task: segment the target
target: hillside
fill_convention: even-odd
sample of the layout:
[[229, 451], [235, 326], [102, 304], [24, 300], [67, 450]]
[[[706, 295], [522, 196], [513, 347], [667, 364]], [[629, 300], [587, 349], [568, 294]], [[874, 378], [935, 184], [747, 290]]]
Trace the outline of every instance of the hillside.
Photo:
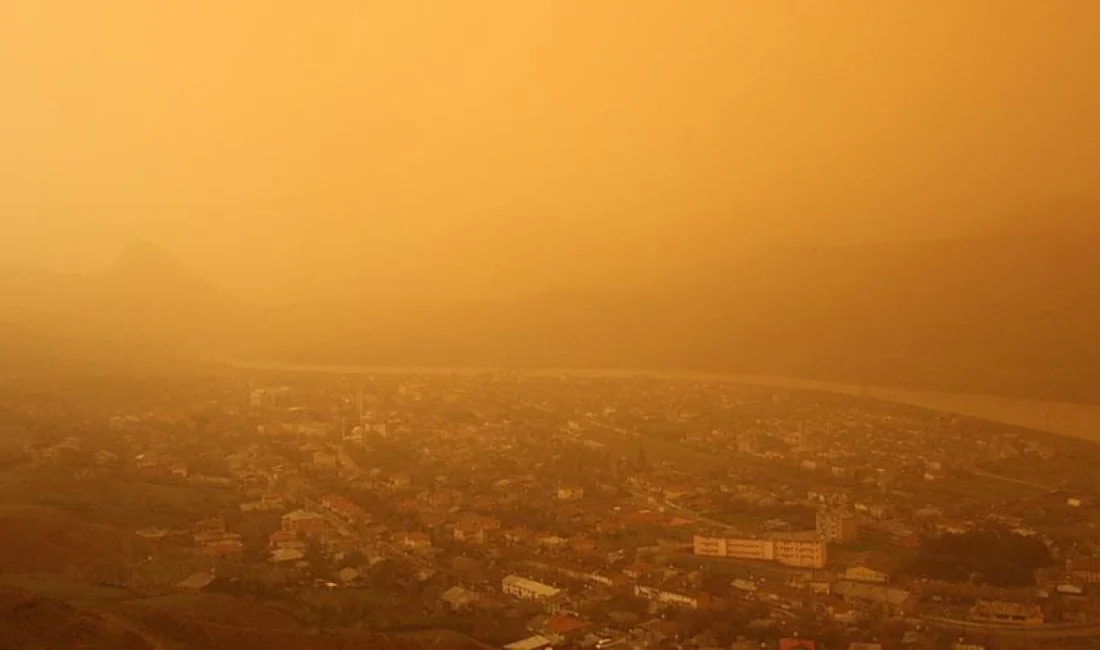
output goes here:
[[[31, 332], [0, 348], [0, 353], [19, 354], [25, 361], [31, 357], [94, 360], [116, 360], [120, 358], [144, 358], [159, 354], [216, 349], [244, 340], [253, 317], [250, 306], [222, 292], [190, 272], [166, 251], [150, 244], [137, 243], [128, 247], [111, 267], [102, 272], [88, 275], [62, 274], [14, 269], [0, 269], [0, 327]], [[29, 352], [22, 349], [22, 339], [34, 344]]]
[[176, 597], [169, 606], [163, 598], [133, 599], [115, 603], [75, 604], [58, 597], [20, 588], [0, 587], [0, 648], [27, 650], [209, 650], [224, 648], [243, 650], [346, 650], [372, 648], [396, 650], [485, 650], [489, 647], [463, 635], [445, 630], [428, 630], [416, 633], [398, 634], [363, 633], [348, 631], [318, 631], [300, 626], [274, 611], [234, 598], [199, 595]]

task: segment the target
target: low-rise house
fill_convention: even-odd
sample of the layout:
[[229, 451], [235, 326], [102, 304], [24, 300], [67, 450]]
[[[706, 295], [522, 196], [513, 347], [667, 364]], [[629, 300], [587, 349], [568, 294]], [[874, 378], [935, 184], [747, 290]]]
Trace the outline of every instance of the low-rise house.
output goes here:
[[776, 534], [763, 538], [735, 538], [713, 537], [697, 535], [693, 537], [693, 551], [695, 555], [765, 561], [773, 561], [786, 566], [808, 568], [823, 568], [828, 564], [827, 542], [814, 533], [808, 535], [796, 534]]
[[337, 555], [348, 552], [356, 548], [359, 542], [358, 538], [352, 535], [346, 535], [337, 531], [325, 532], [320, 537], [320, 541], [326, 553], [330, 555]]
[[447, 590], [440, 596], [440, 600], [446, 604], [452, 611], [464, 611], [480, 600], [480, 595], [476, 593], [459, 586], [453, 586]]
[[634, 588], [634, 595], [662, 605], [692, 609], [700, 609], [708, 603], [707, 594], [686, 590], [659, 587], [636, 584]]
[[93, 460], [94, 464], [98, 466], [106, 466], [113, 465], [119, 462], [119, 456], [116, 454], [106, 450], [100, 450], [94, 453]]
[[843, 600], [838, 601], [831, 601], [826, 608], [830, 616], [836, 621], [843, 624], [853, 624], [859, 621], [860, 615], [856, 609]]
[[1085, 556], [1067, 559], [1065, 563], [1065, 570], [1070, 576], [1087, 584], [1100, 584], [1100, 557], [1094, 557]]
[[540, 635], [535, 635], [503, 646], [503, 650], [542, 650], [551, 647], [553, 643], [551, 639]]
[[889, 587], [846, 580], [840, 580], [834, 585], [833, 592], [852, 604], [864, 605], [887, 606], [890, 610], [900, 613], [913, 612], [916, 607], [916, 600], [911, 593], [903, 589]]
[[164, 538], [168, 533], [168, 531], [155, 527], [153, 527], [136, 531], [136, 535], [145, 539], [154, 541], [158, 541]]
[[210, 533], [226, 533], [226, 525], [223, 517], [211, 517], [197, 522], [191, 527], [195, 534]]
[[454, 541], [463, 543], [480, 545], [486, 543], [488, 536], [486, 529], [475, 522], [458, 522], [452, 528], [452, 536]]
[[272, 533], [268, 536], [269, 549], [290, 549], [305, 550], [309, 545], [300, 539], [297, 532], [280, 530]]
[[855, 541], [858, 537], [858, 524], [856, 516], [852, 513], [839, 510], [827, 509], [829, 510], [819, 510], [816, 515], [816, 531], [826, 542], [839, 543], [849, 543]]
[[429, 534], [421, 532], [405, 532], [397, 535], [401, 545], [408, 549], [415, 550], [426, 550], [432, 548], [432, 542]]
[[572, 486], [568, 486], [564, 487], [558, 487], [556, 494], [558, 500], [579, 500], [584, 498], [585, 493], [584, 488]]
[[521, 544], [529, 542], [533, 539], [533, 534], [528, 530], [520, 528], [514, 528], [504, 532], [504, 538], [507, 543], [512, 544]]
[[284, 498], [280, 493], [266, 492], [261, 495], [260, 501], [264, 506], [272, 509], [276, 509], [284, 507]]
[[553, 535], [549, 535], [538, 538], [537, 543], [540, 546], [551, 549], [560, 549], [566, 547], [569, 543], [568, 539]]
[[319, 534], [327, 527], [327, 523], [323, 516], [315, 513], [304, 510], [297, 510], [282, 516], [281, 521], [282, 530], [288, 532], [303, 533], [309, 535]]
[[338, 458], [337, 454], [332, 453], [325, 451], [318, 451], [313, 453], [312, 462], [315, 467], [333, 469], [338, 466]]
[[269, 560], [273, 563], [279, 564], [302, 561], [305, 555], [302, 550], [286, 548], [279, 548], [272, 551]]
[[215, 576], [212, 572], [197, 572], [192, 574], [187, 578], [176, 584], [177, 587], [188, 591], [199, 591], [213, 583]]
[[843, 574], [844, 579], [860, 582], [882, 584], [889, 582], [891, 575], [891, 566], [889, 560], [873, 554], [864, 554], [853, 559], [846, 568]]
[[644, 579], [656, 571], [654, 566], [643, 562], [639, 562], [628, 566], [622, 569], [623, 574], [632, 579], [637, 580]]
[[542, 623], [540, 632], [557, 643], [566, 643], [574, 641], [582, 637], [585, 632], [593, 626], [592, 622], [564, 613], [558, 613], [549, 617]]
[[238, 539], [221, 539], [207, 542], [201, 545], [199, 549], [201, 555], [209, 557], [216, 557], [228, 559], [233, 558], [239, 558], [243, 550], [243, 543]]
[[966, 520], [954, 519], [944, 519], [931, 524], [934, 531], [939, 534], [962, 534], [970, 531], [974, 529], [974, 523]]
[[343, 521], [351, 525], [366, 523], [370, 521], [370, 516], [363, 508], [344, 497], [334, 494], [329, 494], [321, 498], [321, 503], [323, 507]]

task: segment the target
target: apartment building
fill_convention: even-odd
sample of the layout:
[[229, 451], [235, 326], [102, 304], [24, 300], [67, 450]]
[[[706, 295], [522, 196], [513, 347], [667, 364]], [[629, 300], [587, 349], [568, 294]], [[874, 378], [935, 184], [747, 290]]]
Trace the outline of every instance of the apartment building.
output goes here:
[[815, 536], [811, 537], [793, 536], [782, 536], [770, 540], [773, 544], [773, 554], [775, 561], [786, 566], [802, 568], [823, 568], [828, 564], [827, 541]]
[[816, 533], [827, 542], [838, 543], [849, 543], [858, 540], [858, 524], [856, 516], [852, 513], [845, 512], [840, 510], [823, 509], [818, 511], [816, 515]]
[[561, 593], [561, 590], [555, 587], [517, 575], [509, 575], [502, 579], [502, 589], [503, 593], [515, 596], [519, 598], [535, 600], [539, 600], [553, 597]]
[[696, 535], [693, 540], [694, 555], [764, 561], [772, 561], [788, 566], [802, 568], [824, 568], [828, 561], [826, 541], [813, 534], [809, 535], [786, 534], [757, 539], [747, 538], [727, 538]]

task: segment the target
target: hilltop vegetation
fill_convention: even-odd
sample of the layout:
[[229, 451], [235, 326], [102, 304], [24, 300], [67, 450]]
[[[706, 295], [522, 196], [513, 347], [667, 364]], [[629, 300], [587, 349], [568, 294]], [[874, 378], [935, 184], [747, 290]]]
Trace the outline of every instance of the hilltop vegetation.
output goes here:
[[399, 650], [484, 650], [488, 647], [460, 634], [443, 630], [428, 630], [416, 633], [396, 634], [363, 633], [337, 630], [321, 632], [299, 626], [278, 612], [234, 598], [202, 595], [181, 596], [170, 599], [135, 599], [119, 603], [75, 605], [60, 598], [23, 589], [0, 587], [0, 648], [26, 650], [204, 650], [215, 648], [234, 648], [238, 650], [360, 650], [364, 648]]
[[1054, 560], [1048, 547], [1040, 539], [1023, 537], [1006, 531], [991, 529], [983, 529], [960, 534], [949, 534], [925, 539], [918, 555], [911, 568], [912, 574], [939, 580], [955, 582], [978, 582], [1000, 587], [1035, 585], [1035, 570], [1054, 565]]

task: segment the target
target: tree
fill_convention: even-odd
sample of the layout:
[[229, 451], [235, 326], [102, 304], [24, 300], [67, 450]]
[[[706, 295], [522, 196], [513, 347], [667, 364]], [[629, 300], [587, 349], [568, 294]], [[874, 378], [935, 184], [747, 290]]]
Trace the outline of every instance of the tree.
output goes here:
[[910, 570], [913, 575], [954, 582], [972, 581], [979, 575], [984, 582], [994, 586], [1022, 586], [1035, 584], [1035, 571], [1040, 568], [1053, 565], [1054, 561], [1050, 551], [1042, 541], [1032, 538], [1026, 538], [1003, 530], [988, 528], [956, 535], [950, 534], [925, 540]]

